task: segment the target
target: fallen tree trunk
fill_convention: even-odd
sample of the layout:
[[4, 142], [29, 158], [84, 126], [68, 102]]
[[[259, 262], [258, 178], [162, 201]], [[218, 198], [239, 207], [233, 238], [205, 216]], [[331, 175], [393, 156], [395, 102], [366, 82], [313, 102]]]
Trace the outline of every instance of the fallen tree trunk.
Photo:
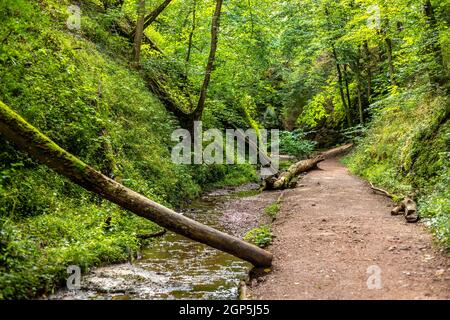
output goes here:
[[264, 190], [277, 190], [289, 188], [292, 180], [299, 175], [304, 172], [310, 171], [318, 166], [316, 165], [326, 159], [322, 156], [318, 156], [312, 159], [303, 160], [294, 164], [286, 171], [282, 173], [277, 177], [276, 176], [272, 176], [264, 180], [262, 188]]
[[[267, 155], [266, 151], [262, 150], [261, 149], [256, 141], [254, 141], [247, 136], [240, 130], [235, 125], [235, 133], [248, 144], [249, 148], [249, 151], [254, 153], [254, 154], [258, 155], [262, 167], [261, 170], [261, 174], [264, 174], [265, 176], [274, 175], [278, 173], [279, 171], [278, 169], [274, 167], [273, 163], [272, 158]], [[266, 173], [270, 173], [271, 174], [266, 174]]]
[[319, 153], [319, 155], [324, 157], [326, 159], [332, 158], [343, 153], [344, 153], [349, 150], [353, 147], [353, 144], [351, 143], [345, 145], [328, 150], [324, 152]]
[[395, 207], [391, 210], [391, 215], [395, 216], [400, 215], [404, 212], [405, 208], [404, 204], [402, 203], [401, 203]]
[[402, 203], [404, 207], [405, 213], [405, 217], [406, 221], [410, 223], [414, 223], [418, 221], [419, 219], [419, 215], [417, 210], [417, 206], [416, 204], [411, 198], [407, 197]]
[[317, 168], [318, 163], [322, 162], [326, 159], [334, 157], [347, 151], [353, 147], [353, 144], [348, 144], [346, 145], [331, 149], [327, 151], [319, 153], [317, 156], [311, 159], [303, 160], [292, 165], [288, 170], [284, 172], [279, 175], [270, 176], [264, 180], [261, 189], [264, 190], [277, 190], [289, 188], [294, 186], [296, 181], [296, 177], [303, 173]]
[[171, 210], [122, 185], [100, 173], [60, 147], [26, 121], [16, 113], [0, 101], [0, 133], [7, 139], [16, 144], [19, 149], [25, 152], [87, 190], [91, 191], [116, 204], [138, 215], [154, 222], [162, 227], [191, 239], [228, 253], [247, 261], [258, 267], [270, 266], [272, 261], [272, 254], [244, 241], [197, 222]]
[[391, 211], [391, 215], [395, 216], [403, 214], [407, 222], [412, 223], [416, 223], [419, 219], [419, 214], [417, 208], [417, 206], [413, 199], [409, 197], [406, 197], [405, 199], [394, 208]]

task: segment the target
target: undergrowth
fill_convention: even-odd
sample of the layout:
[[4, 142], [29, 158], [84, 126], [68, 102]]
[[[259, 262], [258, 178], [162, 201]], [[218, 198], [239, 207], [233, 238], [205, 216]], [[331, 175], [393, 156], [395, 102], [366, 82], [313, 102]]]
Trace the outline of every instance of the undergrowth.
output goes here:
[[442, 92], [430, 94], [426, 87], [389, 97], [372, 106], [375, 117], [365, 137], [359, 144], [354, 152], [349, 156], [344, 161], [352, 171], [393, 194], [396, 201], [400, 201], [406, 196], [414, 196], [418, 202], [420, 215], [433, 232], [440, 243], [446, 248], [450, 249], [450, 193], [449, 189], [450, 175], [450, 124], [448, 120], [450, 113], [449, 101]]
[[248, 231], [244, 237], [244, 240], [252, 243], [259, 247], [264, 248], [271, 244], [273, 240], [273, 236], [270, 225], [262, 225]]
[[[110, 177], [160, 203], [173, 208], [199, 195], [206, 185], [238, 184], [256, 179], [255, 168], [247, 166], [190, 166], [176, 165], [171, 162], [170, 150], [174, 143], [170, 139], [172, 131], [179, 126], [157, 98], [150, 92], [141, 74], [130, 67], [125, 53], [131, 51], [128, 42], [109, 30], [117, 12], [100, 10], [95, 1], [83, 1], [82, 31], [69, 31], [66, 27], [68, 1], [43, 0], [38, 2], [23, 0], [7, 0], [0, 3], [0, 99], [62, 147]], [[144, 244], [134, 236], [139, 233], [151, 233], [159, 228], [155, 224], [131, 214], [91, 194], [16, 150], [13, 146], [0, 136], [0, 299], [29, 298], [53, 292], [67, 277], [66, 270], [69, 265], [78, 265], [85, 271], [92, 266], [127, 260]]]

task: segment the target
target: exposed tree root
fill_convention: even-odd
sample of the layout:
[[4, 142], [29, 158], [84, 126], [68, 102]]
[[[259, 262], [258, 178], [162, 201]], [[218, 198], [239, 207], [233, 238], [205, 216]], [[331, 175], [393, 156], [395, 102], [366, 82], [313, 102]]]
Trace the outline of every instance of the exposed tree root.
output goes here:
[[385, 190], [375, 187], [369, 180], [369, 183], [371, 187], [371, 188], [374, 192], [378, 192], [383, 194], [388, 197], [392, 199], [393, 197], [390, 193]]

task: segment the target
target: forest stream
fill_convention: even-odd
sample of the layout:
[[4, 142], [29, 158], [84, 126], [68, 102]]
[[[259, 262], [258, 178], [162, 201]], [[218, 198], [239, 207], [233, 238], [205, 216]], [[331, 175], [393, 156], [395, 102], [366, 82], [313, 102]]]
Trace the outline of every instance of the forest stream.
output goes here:
[[[239, 295], [239, 285], [241, 281], [246, 279], [252, 266], [248, 263], [232, 256], [168, 231], [163, 237], [157, 239], [141, 251], [138, 258], [130, 262], [97, 268], [82, 276], [81, 285], [81, 290], [71, 290], [63, 289], [48, 298], [52, 299], [111, 299], [115, 300], [126, 299], [237, 299]], [[250, 229], [257, 225], [259, 221], [265, 218], [261, 213], [264, 206], [271, 201], [272, 196], [265, 194], [263, 199], [258, 192], [258, 184], [248, 184], [235, 188], [215, 190], [204, 195], [187, 206], [181, 209], [181, 213], [200, 222], [241, 238]]]

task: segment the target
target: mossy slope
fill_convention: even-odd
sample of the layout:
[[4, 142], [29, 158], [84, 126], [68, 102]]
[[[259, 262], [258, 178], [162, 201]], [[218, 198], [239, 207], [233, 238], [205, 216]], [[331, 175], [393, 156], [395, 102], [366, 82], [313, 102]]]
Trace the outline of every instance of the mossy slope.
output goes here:
[[450, 109], [448, 98], [442, 92], [424, 94], [429, 88], [422, 88], [403, 94], [399, 94], [386, 99], [374, 106], [375, 118], [366, 136], [359, 144], [356, 150], [345, 160], [351, 171], [366, 178], [376, 185], [384, 188], [394, 195], [396, 200], [400, 200], [409, 195], [415, 196], [418, 200], [420, 213], [438, 239], [446, 248], [450, 248], [450, 125], [449, 121]]

